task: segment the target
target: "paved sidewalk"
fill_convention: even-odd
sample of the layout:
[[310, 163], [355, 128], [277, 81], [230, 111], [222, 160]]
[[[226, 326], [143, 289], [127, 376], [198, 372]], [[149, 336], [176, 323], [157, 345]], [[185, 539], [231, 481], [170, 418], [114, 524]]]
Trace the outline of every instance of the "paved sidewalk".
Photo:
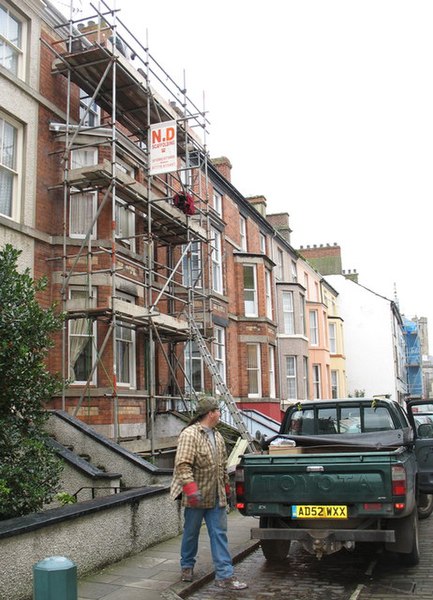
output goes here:
[[[180, 551], [181, 535], [156, 545], [134, 556], [106, 568], [94, 575], [81, 578], [78, 583], [78, 600], [152, 600], [184, 598], [195, 590], [203, 583], [213, 578], [213, 567], [210, 552], [210, 546], [206, 528], [203, 525], [199, 541], [199, 551], [192, 584], [180, 582]], [[228, 533], [230, 549], [234, 564], [258, 546], [257, 541], [250, 539], [250, 528], [258, 526], [256, 518], [241, 516], [236, 509], [228, 514]]]

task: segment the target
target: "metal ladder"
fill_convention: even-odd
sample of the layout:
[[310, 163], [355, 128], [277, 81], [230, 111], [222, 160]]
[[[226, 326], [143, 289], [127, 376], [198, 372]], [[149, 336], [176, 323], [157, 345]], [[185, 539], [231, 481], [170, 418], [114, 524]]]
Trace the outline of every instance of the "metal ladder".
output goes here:
[[236, 403], [229, 390], [222, 378], [213, 356], [210, 352], [195, 320], [191, 318], [189, 320], [193, 338], [196, 343], [203, 358], [221, 395], [240, 434], [241, 438], [248, 442], [248, 451], [255, 452], [254, 440], [247, 428], [244, 422]]

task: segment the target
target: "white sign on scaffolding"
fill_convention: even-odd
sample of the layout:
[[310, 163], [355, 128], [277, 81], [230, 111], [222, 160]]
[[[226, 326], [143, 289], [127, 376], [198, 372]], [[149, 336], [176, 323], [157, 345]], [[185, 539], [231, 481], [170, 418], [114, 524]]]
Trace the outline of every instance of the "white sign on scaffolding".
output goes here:
[[171, 172], [177, 170], [177, 152], [176, 129], [176, 121], [174, 120], [151, 125], [149, 133], [149, 146], [150, 160], [149, 171], [150, 175], [154, 175]]

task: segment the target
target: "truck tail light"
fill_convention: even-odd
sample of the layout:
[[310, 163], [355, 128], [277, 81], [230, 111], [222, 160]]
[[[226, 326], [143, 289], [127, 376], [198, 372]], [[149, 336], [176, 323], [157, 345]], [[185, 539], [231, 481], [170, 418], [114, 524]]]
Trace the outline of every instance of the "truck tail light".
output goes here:
[[407, 492], [406, 472], [403, 466], [396, 465], [392, 467], [392, 492], [393, 496], [405, 496]]
[[236, 508], [241, 510], [245, 508], [245, 496], [244, 473], [244, 469], [241, 467], [237, 467], [235, 473], [235, 481], [236, 503]]

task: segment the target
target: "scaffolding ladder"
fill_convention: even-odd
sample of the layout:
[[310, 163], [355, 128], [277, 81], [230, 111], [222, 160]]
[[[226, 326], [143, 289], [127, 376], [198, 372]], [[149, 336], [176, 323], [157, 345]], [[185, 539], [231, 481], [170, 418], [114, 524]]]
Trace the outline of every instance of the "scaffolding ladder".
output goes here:
[[246, 440], [248, 444], [248, 451], [255, 452], [254, 440], [247, 428], [235, 401], [221, 376], [220, 372], [212, 354], [211, 354], [201, 333], [196, 321], [191, 317], [189, 321], [193, 338], [196, 343], [202, 357], [211, 374], [214, 382], [217, 387], [238, 430], [242, 439]]

